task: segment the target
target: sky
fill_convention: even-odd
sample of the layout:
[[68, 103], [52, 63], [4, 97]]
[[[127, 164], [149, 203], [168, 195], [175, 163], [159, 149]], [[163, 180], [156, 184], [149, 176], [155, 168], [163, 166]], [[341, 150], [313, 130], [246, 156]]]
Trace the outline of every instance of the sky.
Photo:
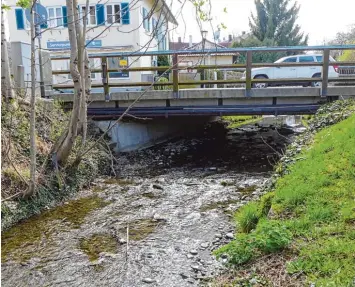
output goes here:
[[[298, 22], [304, 32], [309, 34], [309, 45], [321, 45], [334, 38], [337, 32], [347, 32], [351, 24], [355, 24], [355, 0], [298, 0], [300, 7]], [[251, 12], [255, 10], [254, 0], [212, 0], [213, 30], [210, 23], [206, 23], [204, 29], [208, 31], [207, 39], [213, 40], [213, 32], [216, 28], [218, 23], [223, 23], [227, 28], [221, 31], [221, 39], [228, 38], [228, 34], [239, 34], [243, 31], [249, 31], [249, 17]], [[187, 42], [191, 34], [195, 43], [201, 40], [201, 33], [195, 19], [195, 12], [191, 2], [184, 6], [182, 16], [177, 17], [180, 26], [171, 34], [172, 41], [177, 41], [179, 36]], [[169, 0], [173, 2], [173, 12], [175, 16], [181, 8], [180, 2], [185, 2], [182, 0]], [[227, 9], [227, 13], [223, 12], [225, 6]]]

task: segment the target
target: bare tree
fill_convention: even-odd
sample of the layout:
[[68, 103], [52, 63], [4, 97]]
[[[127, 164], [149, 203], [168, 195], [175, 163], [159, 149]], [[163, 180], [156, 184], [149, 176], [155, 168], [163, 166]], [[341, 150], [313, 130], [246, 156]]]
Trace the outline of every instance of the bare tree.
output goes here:
[[6, 29], [4, 13], [8, 8], [7, 6], [3, 5], [1, 7], [1, 90], [2, 98], [6, 99], [7, 100], [13, 98], [14, 98], [15, 94], [13, 88], [13, 83], [11, 73], [10, 61], [9, 57], [8, 44], [5, 33]]
[[35, 6], [36, 0], [33, 0], [31, 7], [31, 13], [30, 11], [31, 19], [30, 23], [31, 35], [31, 87], [30, 110], [30, 181], [29, 188], [24, 192], [24, 196], [27, 197], [31, 196], [35, 191], [36, 187], [36, 129], [35, 131], [36, 113], [35, 111], [36, 107], [36, 72], [35, 49], [36, 51], [35, 45], [35, 41], [36, 37], [35, 32], [35, 24], [34, 20], [35, 14], [34, 8]]
[[83, 62], [83, 56], [86, 50], [83, 35], [81, 28], [77, 5], [76, 4], [76, 0], [66, 0], [68, 23], [68, 31], [71, 50], [70, 59], [70, 71], [74, 85], [74, 95], [73, 108], [68, 127], [54, 146], [52, 153], [54, 156], [54, 160], [55, 164], [60, 164], [62, 165], [66, 163], [71, 152], [78, 135], [78, 129], [81, 127], [84, 131], [83, 125], [87, 123], [80, 122], [80, 118], [83, 98], [85, 94], [83, 83], [83, 77], [81, 73], [84, 69]]

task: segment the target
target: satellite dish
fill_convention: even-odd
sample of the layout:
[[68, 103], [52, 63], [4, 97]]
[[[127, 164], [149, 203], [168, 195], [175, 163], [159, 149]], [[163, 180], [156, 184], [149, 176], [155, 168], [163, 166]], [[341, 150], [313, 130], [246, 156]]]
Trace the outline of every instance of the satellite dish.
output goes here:
[[[42, 5], [38, 3], [36, 3], [33, 8], [34, 12], [34, 24], [37, 25], [45, 24], [48, 18], [48, 14], [46, 8]], [[25, 9], [25, 14], [26, 18], [30, 23], [31, 21], [31, 9], [27, 9], [29, 8]]]

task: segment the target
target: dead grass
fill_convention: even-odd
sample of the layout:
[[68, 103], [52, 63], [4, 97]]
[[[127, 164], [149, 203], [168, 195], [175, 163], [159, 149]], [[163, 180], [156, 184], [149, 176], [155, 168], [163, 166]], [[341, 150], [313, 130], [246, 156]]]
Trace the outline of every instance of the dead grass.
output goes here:
[[230, 270], [226, 273], [216, 277], [211, 283], [211, 287], [231, 287], [238, 286], [269, 287], [298, 287], [305, 286], [304, 276], [301, 274], [293, 275], [289, 275], [286, 270], [286, 263], [296, 258], [292, 253], [282, 252], [282, 253], [271, 254], [260, 258], [238, 269]]

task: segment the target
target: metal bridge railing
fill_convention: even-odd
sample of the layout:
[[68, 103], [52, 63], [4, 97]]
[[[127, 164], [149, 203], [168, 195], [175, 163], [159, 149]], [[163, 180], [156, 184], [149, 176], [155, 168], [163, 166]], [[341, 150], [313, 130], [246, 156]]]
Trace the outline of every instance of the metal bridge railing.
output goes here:
[[[92, 73], [102, 72], [102, 84], [93, 83], [92, 88], [100, 87], [104, 89], [105, 95], [109, 95], [110, 87], [136, 87], [159, 86], [171, 86], [174, 96], [178, 97], [179, 88], [188, 85], [227, 84], [245, 84], [245, 96], [250, 97], [253, 83], [287, 83], [322, 82], [321, 89], [321, 96], [327, 96], [328, 82], [344, 82], [355, 81], [352, 74], [335, 78], [329, 78], [328, 74], [329, 70], [329, 66], [350, 67], [355, 67], [355, 62], [330, 62], [330, 51], [335, 50], [355, 50], [355, 45], [336, 45], [334, 46], [303, 46], [281, 47], [232, 48], [223, 49], [201, 50], [163, 51], [137, 52], [105, 53], [90, 53], [89, 58], [101, 58], [101, 69], [91, 69]], [[251, 77], [252, 73], [252, 68], [269, 67], [309, 67], [312, 66], [318, 66], [322, 67], [321, 78], [264, 79], [254, 79]], [[291, 63], [253, 63], [252, 60], [253, 53], [258, 52], [297, 52], [310, 51], [322, 51], [323, 57], [323, 62], [307, 62], [301, 63], [297, 62]], [[148, 67], [130, 67], [118, 70], [108, 68], [107, 59], [111, 57], [135, 57], [158, 56], [165, 55], [172, 56], [172, 66]], [[245, 69], [246, 74], [245, 79], [217, 80], [179, 81], [179, 72], [188, 69], [208, 70], [231, 69]], [[178, 56], [197, 55], [201, 56], [231, 54], [246, 53], [246, 64], [205, 65], [185, 66], [180, 66], [178, 60]], [[114, 82], [110, 83], [108, 76], [110, 72], [118, 72], [133, 72], [156, 71], [163, 72], [168, 71], [172, 71], [172, 81], [162, 82], [128, 82], [120, 83]], [[53, 89], [74, 89], [73, 84], [61, 84], [59, 85], [53, 85]], [[70, 55], [55, 55], [51, 57], [52, 61], [70, 59]], [[53, 75], [70, 74], [70, 70], [52, 70]]]

